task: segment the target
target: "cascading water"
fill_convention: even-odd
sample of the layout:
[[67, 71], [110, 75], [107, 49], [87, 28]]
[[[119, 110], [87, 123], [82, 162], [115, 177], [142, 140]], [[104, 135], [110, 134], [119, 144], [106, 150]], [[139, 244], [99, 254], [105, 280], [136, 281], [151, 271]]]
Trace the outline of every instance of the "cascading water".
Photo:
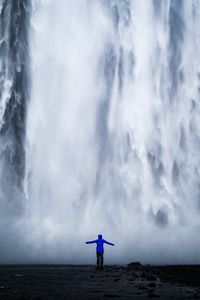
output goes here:
[[25, 135], [27, 102], [29, 97], [29, 78], [28, 74], [29, 64], [28, 36], [30, 17], [30, 4], [28, 0], [0, 0], [0, 250], [1, 256], [0, 261], [5, 262], [6, 257], [10, 262], [13, 256], [14, 260], [17, 256], [13, 251], [14, 248], [18, 253], [21, 246], [21, 241], [25, 239], [19, 233], [23, 231], [21, 227], [17, 225], [21, 223], [20, 220], [24, 212], [24, 194], [25, 158]]
[[[23, 190], [23, 185], [25, 154], [24, 143], [25, 131], [26, 100], [28, 97], [29, 88], [28, 71], [28, 35], [28, 28], [29, 20], [28, 1], [6, 1], [0, 0], [0, 52], [1, 56], [0, 61], [0, 94], [1, 98], [0, 105], [0, 141], [1, 139], [0, 154], [1, 158], [0, 162], [1, 166], [0, 169], [1, 185], [0, 194], [2, 199], [12, 201], [13, 196], [17, 197], [16, 193], [18, 194], [20, 190]], [[12, 186], [8, 181], [12, 182]]]
[[[102, 233], [116, 244], [116, 248], [107, 250], [107, 261], [112, 262], [125, 262], [132, 259], [137, 259], [148, 263], [200, 262], [198, 234], [200, 227], [199, 219], [200, 209], [200, 157], [199, 153], [200, 127], [200, 2], [193, 0], [182, 1], [170, 0], [93, 0], [32, 0], [32, 14], [26, 13], [26, 28], [22, 29], [26, 37], [30, 18], [29, 47], [30, 61], [23, 61], [25, 78], [31, 77], [31, 97], [26, 96], [28, 107], [27, 116], [20, 122], [23, 133], [26, 129], [26, 139], [16, 143], [16, 135], [9, 134], [7, 139], [13, 150], [18, 145], [25, 145], [26, 156], [23, 160], [24, 148], [17, 148], [21, 156], [20, 165], [25, 165], [25, 178], [16, 167], [14, 172], [24, 183], [25, 200], [21, 201], [24, 213], [19, 219], [17, 225], [20, 229], [20, 239], [28, 261], [81, 262], [91, 261], [93, 249], [84, 247], [84, 241]], [[1, 125], [5, 120], [5, 107], [10, 103], [25, 115], [23, 108], [10, 102], [13, 83], [8, 71], [15, 66], [7, 52], [12, 50], [18, 54], [17, 49], [5, 48], [1, 62], [2, 76]], [[27, 87], [20, 85], [19, 94], [27, 93]], [[26, 118], [26, 128], [22, 125]], [[1, 155], [1, 165], [5, 161]], [[9, 119], [13, 127], [15, 122]], [[5, 172], [1, 166], [1, 175]], [[2, 32], [6, 35], [7, 27]], [[3, 139], [4, 149], [6, 144]]]

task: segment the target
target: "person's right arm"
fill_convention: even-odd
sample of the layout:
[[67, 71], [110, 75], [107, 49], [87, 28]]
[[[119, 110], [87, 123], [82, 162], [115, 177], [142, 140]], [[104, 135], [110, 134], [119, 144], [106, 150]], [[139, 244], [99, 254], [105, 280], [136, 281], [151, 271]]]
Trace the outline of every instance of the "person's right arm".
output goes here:
[[94, 240], [92, 241], [86, 241], [86, 244], [90, 244], [98, 242], [96, 241], [98, 240]]

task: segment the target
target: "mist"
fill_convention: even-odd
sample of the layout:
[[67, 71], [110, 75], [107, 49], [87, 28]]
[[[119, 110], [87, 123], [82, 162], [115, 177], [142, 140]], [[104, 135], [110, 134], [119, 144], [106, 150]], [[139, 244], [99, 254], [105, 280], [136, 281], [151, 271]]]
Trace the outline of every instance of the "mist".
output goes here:
[[[200, 135], [200, 2], [193, 0], [178, 1], [174, 0], [151, 0], [55, 0], [23, 0], [17, 9], [9, 2], [1, 1], [1, 21], [8, 24], [12, 14], [18, 16], [19, 22], [23, 17], [23, 24], [14, 35], [8, 25], [1, 32], [2, 41], [16, 40], [20, 46], [14, 48], [8, 43], [8, 51], [1, 43], [0, 76], [1, 84], [0, 123], [0, 176], [1, 180], [0, 199], [0, 263], [93, 263], [95, 251], [93, 246], [84, 245], [86, 240], [95, 239], [99, 233], [116, 245], [105, 249], [105, 260], [107, 264], [122, 264], [135, 260], [151, 264], [200, 263], [199, 247], [200, 211], [200, 157], [199, 153]], [[9, 117], [16, 108], [20, 117], [13, 118]], [[2, 124], [12, 129], [2, 130]], [[12, 57], [12, 50], [16, 55], [16, 62]], [[14, 93], [16, 100], [11, 100]], [[13, 160], [12, 152], [17, 158]], [[9, 147], [10, 153], [5, 154]]]

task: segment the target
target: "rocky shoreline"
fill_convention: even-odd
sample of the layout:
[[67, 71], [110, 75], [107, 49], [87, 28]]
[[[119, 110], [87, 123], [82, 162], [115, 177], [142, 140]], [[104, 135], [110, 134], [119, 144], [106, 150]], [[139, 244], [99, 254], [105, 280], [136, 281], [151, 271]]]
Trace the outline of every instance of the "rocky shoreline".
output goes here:
[[104, 270], [96, 270], [95, 266], [87, 265], [0, 265], [0, 299], [109, 299], [113, 298], [118, 299], [147, 299], [151, 298], [170, 299], [200, 299], [200, 266], [196, 265], [160, 266], [155, 266], [143, 265], [137, 263], [132, 263], [127, 266], [105, 266]]

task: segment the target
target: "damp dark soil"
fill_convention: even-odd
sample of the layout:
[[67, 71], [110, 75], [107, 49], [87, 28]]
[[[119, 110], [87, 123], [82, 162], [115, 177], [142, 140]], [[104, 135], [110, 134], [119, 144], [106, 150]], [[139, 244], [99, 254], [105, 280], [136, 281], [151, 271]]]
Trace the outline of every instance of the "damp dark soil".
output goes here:
[[200, 299], [200, 266], [195, 265], [163, 266], [144, 266], [139, 263], [132, 263], [127, 266], [105, 266], [104, 270], [96, 270], [94, 266], [88, 265], [0, 265], [0, 299], [79, 299], [147, 299], [151, 298], [170, 299]]

